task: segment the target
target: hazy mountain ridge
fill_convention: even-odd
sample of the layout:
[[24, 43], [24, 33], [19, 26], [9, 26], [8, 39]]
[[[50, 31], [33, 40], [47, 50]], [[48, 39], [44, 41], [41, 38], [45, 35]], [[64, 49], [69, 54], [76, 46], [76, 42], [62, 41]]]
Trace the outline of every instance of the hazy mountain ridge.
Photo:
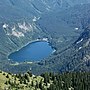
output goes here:
[[[80, 67], [74, 68], [74, 66], [78, 63], [80, 63], [81, 67], [84, 65], [86, 67], [82, 69], [84, 70], [89, 70], [85, 64], [87, 63], [85, 62], [84, 64], [82, 63], [84, 59], [83, 60], [82, 55], [84, 51], [85, 53], [83, 54], [87, 56], [83, 57], [85, 58], [89, 57], [86, 55], [86, 51], [88, 54], [89, 52], [85, 46], [83, 51], [82, 45], [80, 46], [81, 42], [78, 46], [75, 42], [73, 47], [72, 44], [72, 43], [76, 41], [79, 35], [90, 23], [90, 19], [89, 15], [90, 11], [90, 1], [88, 0], [87, 1], [83, 0], [74, 0], [76, 1], [68, 0], [16, 0], [18, 1], [12, 0], [5, 0], [7, 1], [0, 0], [0, 13], [1, 11], [0, 18], [0, 60], [1, 68], [7, 71], [11, 70], [11, 72], [13, 67], [16, 71], [14, 72], [17, 72], [19, 65], [17, 66], [11, 66], [8, 60], [7, 55], [12, 52], [25, 45], [30, 41], [35, 40], [38, 38], [49, 37], [50, 42], [57, 50], [56, 55], [52, 55], [49, 59], [48, 57], [46, 61], [43, 65], [39, 64], [41, 63], [32, 65], [31, 66], [26, 64], [24, 65], [22, 64], [19, 66], [23, 68], [23, 69], [19, 69], [24, 71], [32, 67], [32, 69], [33, 71], [38, 73], [39, 69], [41, 72], [48, 71], [58, 71], [63, 72], [61, 71], [66, 71], [70, 70], [71, 71], [78, 70]], [[4, 65], [2, 61], [6, 61], [7, 66], [2, 66]], [[65, 49], [68, 45], [72, 45], [71, 46], [69, 49]], [[61, 47], [63, 51], [63, 47], [65, 50], [61, 53]], [[87, 41], [87, 45], [89, 42], [90, 41]], [[35, 67], [37, 67], [37, 71], [36, 69]], [[23, 70], [24, 68], [25, 67], [25, 70]], [[82, 38], [81, 41], [83, 41]], [[48, 66], [49, 64], [50, 66], [50, 67]], [[77, 46], [77, 51], [76, 49]], [[80, 54], [80, 58], [79, 56]], [[75, 63], [74, 61], [75, 59]], [[8, 70], [7, 68], [8, 66]]]

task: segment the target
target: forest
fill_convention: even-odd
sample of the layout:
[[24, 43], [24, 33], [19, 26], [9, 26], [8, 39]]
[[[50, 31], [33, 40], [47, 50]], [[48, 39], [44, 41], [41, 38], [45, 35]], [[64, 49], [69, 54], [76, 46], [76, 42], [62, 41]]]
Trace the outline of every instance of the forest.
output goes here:
[[[56, 73], [46, 73], [39, 75], [41, 76], [34, 75], [30, 72], [28, 71], [27, 73], [21, 74], [16, 74], [6, 73], [2, 71], [0, 71], [0, 85], [0, 90], [90, 90], [90, 72], [68, 72], [60, 74], [61, 73], [54, 74]], [[3, 81], [3, 77], [4, 78], [4, 82]], [[3, 82], [2, 84], [1, 82]]]

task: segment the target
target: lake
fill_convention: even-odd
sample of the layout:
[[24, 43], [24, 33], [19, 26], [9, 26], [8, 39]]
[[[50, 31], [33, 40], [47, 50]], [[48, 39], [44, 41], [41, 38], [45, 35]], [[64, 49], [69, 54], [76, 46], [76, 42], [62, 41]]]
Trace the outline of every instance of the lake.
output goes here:
[[36, 42], [31, 43], [20, 49], [20, 50], [13, 53], [8, 56], [8, 58], [14, 61], [20, 62], [27, 61], [39, 61], [47, 57], [51, 54], [53, 54], [51, 53], [55, 50], [53, 49], [52, 48], [49, 44], [48, 42], [44, 41], [38, 41]]

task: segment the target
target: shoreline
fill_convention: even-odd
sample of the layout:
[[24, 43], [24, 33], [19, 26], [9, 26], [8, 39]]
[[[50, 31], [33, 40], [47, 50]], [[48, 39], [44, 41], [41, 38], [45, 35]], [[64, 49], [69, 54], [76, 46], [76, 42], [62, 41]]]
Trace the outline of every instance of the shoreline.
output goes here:
[[[52, 48], [53, 49], [52, 54], [56, 51], [52, 46], [53, 45], [49, 44], [49, 42], [48, 38], [41, 38], [43, 39], [39, 39], [33, 40], [27, 43], [21, 47], [16, 50], [15, 50], [7, 55], [8, 60], [11, 61], [12, 61], [12, 60], [8, 58], [10, 54], [15, 53], [13, 52], [17, 52], [21, 49], [32, 43], [41, 42], [42, 41], [43, 42], [47, 42]], [[16, 63], [16, 62], [15, 61], [15, 63]], [[18, 63], [19, 63], [19, 62], [18, 61]]]
[[37, 42], [45, 41], [46, 42], [50, 42], [48, 40], [40, 39], [35, 39], [37, 40], [33, 40], [29, 42], [17, 49], [9, 53], [8, 56], [12, 53], [13, 53], [20, 50], [21, 49], [26, 46], [32, 43]]

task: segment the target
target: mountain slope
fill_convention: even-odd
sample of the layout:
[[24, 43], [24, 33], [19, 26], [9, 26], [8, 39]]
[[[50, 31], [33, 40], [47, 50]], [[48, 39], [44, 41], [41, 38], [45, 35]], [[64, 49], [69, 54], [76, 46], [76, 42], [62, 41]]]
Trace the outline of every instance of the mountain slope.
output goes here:
[[56, 72], [60, 71], [58, 72], [74, 71], [90, 71], [90, 28], [88, 27], [87, 27], [77, 40], [71, 45], [67, 48], [61, 52], [56, 53], [54, 56], [54, 57], [49, 58], [49, 60], [46, 60], [45, 63], [42, 64], [46, 65], [46, 68], [47, 66], [49, 71], [50, 69], [56, 71]]
[[[80, 67], [84, 66], [85, 66], [85, 69], [85, 70], [89, 70], [89, 67], [86, 66], [86, 62], [84, 63], [83, 64], [84, 60], [83, 57], [87, 59], [88, 57], [89, 59], [89, 54], [86, 55], [86, 53], [89, 53], [89, 49], [88, 51], [87, 48], [82, 45], [81, 46], [73, 42], [78, 42], [80, 41], [76, 41], [79, 35], [90, 23], [90, 15], [89, 17], [90, 9], [90, 1], [88, 0], [74, 0], [76, 1], [68, 0], [17, 0], [17, 2], [14, 0], [5, 0], [7, 1], [0, 0], [0, 47], [0, 68], [3, 70], [7, 71], [11, 71], [15, 73], [20, 72], [24, 72], [31, 68], [34, 73], [39, 73], [39, 69], [41, 72], [48, 71], [61, 71], [59, 72], [66, 71], [72, 71], [80, 69]], [[13, 52], [19, 49], [28, 43], [38, 39], [39, 38], [45, 38], [43, 37], [48, 37], [50, 44], [57, 50], [54, 55], [52, 55], [49, 57], [48, 57], [46, 61], [38, 63], [29, 64], [25, 63], [15, 66], [11, 65], [14, 63], [14, 64], [17, 62], [12, 62], [14, 61], [8, 59], [8, 55]], [[81, 42], [85, 41], [86, 45], [89, 43], [89, 40], [84, 41], [84, 39], [82, 40], [81, 38]], [[83, 38], [87, 37], [89, 35], [87, 35]], [[71, 46], [68, 48], [66, 47]], [[86, 33], [85, 30], [84, 33]], [[90, 31], [86, 32], [89, 33], [89, 32]], [[88, 64], [87, 64], [88, 66], [90, 65]], [[71, 44], [74, 43], [73, 45]], [[84, 67], [83, 68], [84, 71]]]
[[[70, 45], [65, 49], [64, 49], [61, 51], [56, 52], [52, 55], [44, 60], [37, 63], [30, 64], [26, 64], [26, 63], [23, 65], [21, 64], [17, 66], [16, 67], [12, 66], [9, 67], [11, 71], [14, 72], [11, 70], [13, 67], [13, 71], [14, 69], [18, 70], [18, 69], [22, 71], [22, 72], [26, 72], [24, 71], [29, 69], [27, 68], [31, 68], [32, 73], [36, 74], [40, 74], [44, 72], [61, 72], [59, 73], [66, 72], [81, 71], [88, 71], [89, 73], [90, 69], [90, 27], [88, 26], [80, 36], [74, 43]], [[16, 73], [15, 71], [14, 73]]]

